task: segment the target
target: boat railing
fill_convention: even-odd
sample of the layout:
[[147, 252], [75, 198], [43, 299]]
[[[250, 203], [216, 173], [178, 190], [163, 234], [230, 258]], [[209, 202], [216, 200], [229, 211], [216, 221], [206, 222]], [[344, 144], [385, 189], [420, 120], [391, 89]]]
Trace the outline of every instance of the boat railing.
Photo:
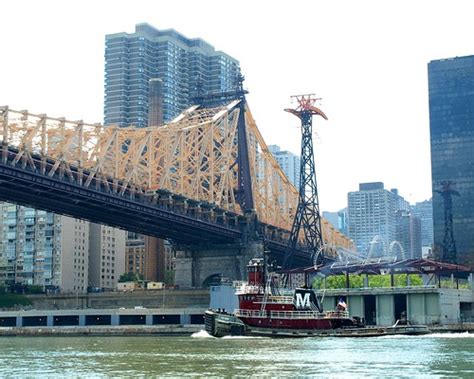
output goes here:
[[349, 316], [349, 312], [347, 311], [328, 311], [324, 313], [324, 317], [327, 318], [348, 318]]
[[311, 311], [270, 311], [250, 310], [239, 309], [234, 313], [238, 317], [262, 318], [281, 319], [304, 319], [323, 318], [324, 316], [323, 314], [319, 314]]
[[290, 296], [268, 296], [268, 298], [266, 300], [266, 304], [270, 303], [285, 304], [293, 304], [293, 298]]
[[348, 318], [350, 314], [346, 311], [330, 311], [322, 313], [311, 311], [269, 311], [237, 309], [235, 312], [235, 316], [239, 317], [256, 318], [286, 319], [303, 319], [326, 318]]

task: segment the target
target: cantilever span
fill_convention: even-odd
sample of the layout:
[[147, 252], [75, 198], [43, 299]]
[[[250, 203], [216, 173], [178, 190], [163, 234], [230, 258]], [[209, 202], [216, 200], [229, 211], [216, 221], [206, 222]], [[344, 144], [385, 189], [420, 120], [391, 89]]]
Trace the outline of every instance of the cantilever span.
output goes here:
[[[18, 177], [22, 174], [35, 175], [51, 182], [56, 181], [74, 188], [110, 195], [110, 199], [146, 200], [151, 204], [166, 205], [171, 213], [179, 214], [178, 209], [186, 209], [186, 214], [192, 213], [205, 225], [211, 221], [223, 225], [221, 232], [217, 232], [223, 242], [238, 239], [240, 235], [229, 230], [235, 230], [244, 214], [239, 200], [242, 195], [238, 190], [238, 121], [244, 119], [250, 171], [252, 195], [258, 221], [270, 228], [274, 240], [284, 240], [284, 232], [291, 229], [298, 196], [296, 188], [290, 183], [269, 151], [258, 129], [247, 104], [241, 106], [239, 99], [225, 105], [211, 108], [190, 107], [168, 124], [146, 128], [107, 126], [51, 117], [45, 115], [13, 110], [6, 107], [0, 107], [0, 139], [2, 143], [1, 166]], [[13, 202], [17, 198], [25, 203], [61, 213], [68, 214], [66, 210], [53, 209], [39, 199], [27, 198], [28, 186], [34, 188], [33, 184], [23, 181], [16, 196], [13, 182], [20, 183], [6, 176], [2, 179], [10, 182], [11, 190], [0, 197]], [[113, 225], [106, 208], [102, 209], [103, 215], [99, 215], [102, 204], [97, 203], [93, 214], [82, 213], [84, 218]], [[348, 246], [350, 241], [326, 225], [328, 239], [335, 244]], [[83, 207], [94, 208], [92, 200], [82, 201], [71, 196], [71, 205], [75, 200]], [[153, 234], [172, 239], [165, 223], [152, 227], [163, 228], [166, 232]], [[41, 190], [46, 197], [48, 191], [46, 184]], [[212, 234], [214, 226], [208, 226], [208, 233]], [[238, 117], [244, 109], [244, 117]], [[78, 214], [68, 211], [73, 217]]]

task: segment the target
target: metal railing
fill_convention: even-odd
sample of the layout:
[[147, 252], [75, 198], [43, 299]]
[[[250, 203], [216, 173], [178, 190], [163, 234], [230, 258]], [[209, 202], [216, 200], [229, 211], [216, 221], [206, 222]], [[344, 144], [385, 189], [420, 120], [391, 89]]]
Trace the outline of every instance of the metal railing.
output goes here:
[[310, 311], [271, 311], [269, 312], [257, 310], [251, 310], [237, 309], [235, 312], [235, 316], [239, 317], [256, 318], [286, 319], [312, 319], [335, 318], [348, 318], [350, 314], [346, 311], [332, 311], [321, 313]]

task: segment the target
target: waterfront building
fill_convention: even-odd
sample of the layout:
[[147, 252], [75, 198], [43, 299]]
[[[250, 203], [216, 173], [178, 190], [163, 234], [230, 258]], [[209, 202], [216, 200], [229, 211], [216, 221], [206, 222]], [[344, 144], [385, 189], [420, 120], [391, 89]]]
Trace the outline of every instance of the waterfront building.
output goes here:
[[78, 220], [44, 211], [8, 203], [0, 203], [0, 283], [20, 284], [41, 286], [45, 289], [60, 289], [65, 292], [86, 292], [88, 284], [89, 232], [88, 222]]
[[283, 171], [292, 184], [299, 190], [300, 161], [300, 157], [288, 151], [282, 149], [277, 145], [270, 145], [267, 147], [277, 161]]
[[145, 281], [159, 281], [158, 271], [160, 266], [158, 262], [158, 252], [159, 246], [164, 241], [133, 232], [128, 232], [126, 240], [126, 271], [140, 275]]
[[389, 190], [384, 189], [384, 184], [380, 182], [374, 182], [372, 183], [363, 183], [359, 184], [359, 191], [350, 192], [348, 195], [348, 225], [349, 237], [353, 240], [358, 252], [364, 254], [372, 256], [380, 256], [389, 253], [393, 246], [393, 242], [397, 240], [397, 211], [402, 210], [409, 210], [409, 203], [399, 195], [396, 189]]
[[216, 51], [213, 46], [199, 38], [188, 38], [173, 29], [159, 30], [145, 23], [136, 25], [134, 33], [117, 33], [107, 35], [105, 43], [105, 93], [104, 124], [115, 124], [121, 126], [135, 125], [139, 127], [148, 126], [149, 108], [150, 100], [157, 99], [156, 95], [150, 97], [150, 79], [161, 79], [158, 89], [162, 105], [161, 116], [164, 122], [168, 122], [193, 103], [192, 97], [203, 93], [229, 91], [236, 88], [239, 71], [239, 61], [220, 51]]
[[30, 208], [2, 202], [0, 206], [0, 282], [19, 283], [31, 285], [52, 286], [60, 282], [60, 262], [57, 258], [57, 252], [61, 245], [60, 218], [52, 214]]
[[[433, 204], [433, 218], [434, 250], [436, 256], [441, 259], [474, 266], [474, 120], [474, 55], [431, 61], [428, 65], [430, 128]], [[445, 226], [445, 205], [442, 193], [447, 186], [451, 188], [452, 212], [452, 226], [453, 242], [450, 237], [451, 222], [448, 222], [447, 232]], [[447, 241], [444, 234], [448, 236]]]
[[126, 244], [125, 239], [126, 231], [94, 223], [90, 223], [90, 253], [89, 286], [107, 290], [115, 290], [120, 275], [125, 272], [125, 248]]
[[124, 231], [109, 227], [93, 224], [86, 221], [9, 203], [0, 203], [0, 283], [31, 285], [41, 286], [45, 290], [58, 290], [64, 293], [86, 293], [89, 287], [114, 288], [119, 276], [124, 272], [125, 250], [125, 242]]
[[61, 230], [60, 237], [61, 243], [58, 247], [57, 254], [61, 269], [60, 279], [55, 285], [64, 293], [72, 292], [77, 293], [85, 293], [89, 284], [89, 271], [90, 267], [89, 262], [89, 222], [64, 216], [55, 216], [61, 221], [57, 223], [57, 228]]

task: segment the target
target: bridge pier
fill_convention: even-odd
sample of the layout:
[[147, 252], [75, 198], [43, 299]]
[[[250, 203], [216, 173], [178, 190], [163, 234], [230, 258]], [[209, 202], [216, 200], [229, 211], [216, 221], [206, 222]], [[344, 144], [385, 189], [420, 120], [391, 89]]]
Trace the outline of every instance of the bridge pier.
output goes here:
[[245, 244], [231, 244], [196, 246], [177, 246], [175, 266], [175, 283], [183, 288], [196, 287], [206, 287], [210, 283], [218, 281], [223, 277], [231, 281], [238, 280], [246, 280], [246, 267], [250, 259], [258, 257], [263, 257], [264, 246], [262, 241], [252, 241]]

